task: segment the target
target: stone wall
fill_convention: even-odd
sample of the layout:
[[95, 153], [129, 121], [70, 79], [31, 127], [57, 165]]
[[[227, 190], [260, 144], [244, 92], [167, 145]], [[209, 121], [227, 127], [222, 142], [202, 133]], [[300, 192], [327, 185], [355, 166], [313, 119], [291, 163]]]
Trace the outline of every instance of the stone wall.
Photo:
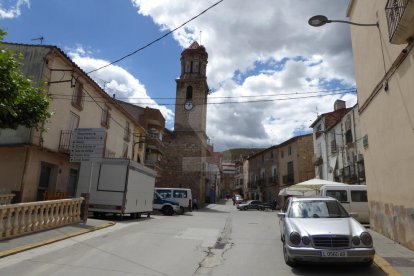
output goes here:
[[180, 132], [168, 133], [164, 136], [165, 150], [165, 154], [163, 160], [161, 160], [160, 165], [163, 169], [162, 174], [156, 178], [156, 187], [175, 187], [190, 188], [192, 191], [193, 198], [197, 198], [201, 204], [205, 202], [205, 178], [206, 172], [203, 166], [206, 156], [206, 146], [202, 138], [196, 132], [188, 131], [189, 132], [181, 131]]
[[414, 207], [409, 207], [401, 205], [397, 205], [389, 202], [370, 201], [370, 224], [372, 229], [407, 247], [412, 250], [414, 250]]

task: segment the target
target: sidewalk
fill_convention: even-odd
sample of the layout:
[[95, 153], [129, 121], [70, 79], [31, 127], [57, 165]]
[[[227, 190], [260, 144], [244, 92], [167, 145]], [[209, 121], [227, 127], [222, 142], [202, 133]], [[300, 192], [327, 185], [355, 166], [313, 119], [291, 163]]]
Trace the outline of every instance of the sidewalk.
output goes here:
[[373, 238], [374, 246], [376, 251], [376, 255], [374, 260], [377, 265], [385, 272], [389, 275], [414, 275], [414, 252], [401, 245], [374, 231], [370, 229], [369, 230]]
[[83, 234], [114, 225], [116, 223], [107, 221], [92, 219], [88, 219], [86, 223], [82, 222], [53, 229], [43, 231], [14, 238], [0, 241], [0, 258], [1, 258], [48, 244], [72, 237]]

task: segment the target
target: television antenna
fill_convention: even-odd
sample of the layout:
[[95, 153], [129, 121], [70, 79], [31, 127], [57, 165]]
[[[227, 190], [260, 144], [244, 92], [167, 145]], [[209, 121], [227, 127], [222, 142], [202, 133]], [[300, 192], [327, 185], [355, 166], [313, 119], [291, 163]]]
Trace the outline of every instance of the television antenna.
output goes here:
[[39, 40], [40, 41], [40, 45], [44, 44], [43, 43], [44, 37], [42, 36], [37, 37], [39, 38], [34, 38], [30, 40], [33, 41]]

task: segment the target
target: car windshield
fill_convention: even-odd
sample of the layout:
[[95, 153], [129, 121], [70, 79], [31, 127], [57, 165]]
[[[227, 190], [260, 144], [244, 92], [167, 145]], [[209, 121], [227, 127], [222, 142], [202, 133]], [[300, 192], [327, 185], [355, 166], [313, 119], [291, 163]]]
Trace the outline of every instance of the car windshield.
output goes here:
[[340, 203], [336, 201], [318, 200], [313, 201], [299, 201], [293, 202], [291, 207], [289, 213], [288, 217], [293, 218], [343, 218], [350, 217], [346, 210], [342, 207]]

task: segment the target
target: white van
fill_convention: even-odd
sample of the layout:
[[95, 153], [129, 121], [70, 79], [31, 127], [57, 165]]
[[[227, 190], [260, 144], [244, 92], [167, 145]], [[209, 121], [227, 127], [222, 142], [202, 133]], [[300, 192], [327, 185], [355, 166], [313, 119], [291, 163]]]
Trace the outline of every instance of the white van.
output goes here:
[[159, 194], [164, 198], [167, 199], [175, 200], [174, 201], [179, 203], [181, 210], [182, 214], [186, 211], [192, 211], [192, 194], [191, 189], [181, 188], [157, 188], [156, 186], [155, 191]]
[[329, 196], [335, 198], [340, 201], [343, 206], [348, 212], [353, 213], [357, 213], [358, 215], [356, 219], [362, 223], [369, 223], [369, 210], [367, 196], [367, 189], [366, 185], [349, 185], [345, 184], [343, 185], [325, 185], [320, 188], [320, 195], [325, 196]]

